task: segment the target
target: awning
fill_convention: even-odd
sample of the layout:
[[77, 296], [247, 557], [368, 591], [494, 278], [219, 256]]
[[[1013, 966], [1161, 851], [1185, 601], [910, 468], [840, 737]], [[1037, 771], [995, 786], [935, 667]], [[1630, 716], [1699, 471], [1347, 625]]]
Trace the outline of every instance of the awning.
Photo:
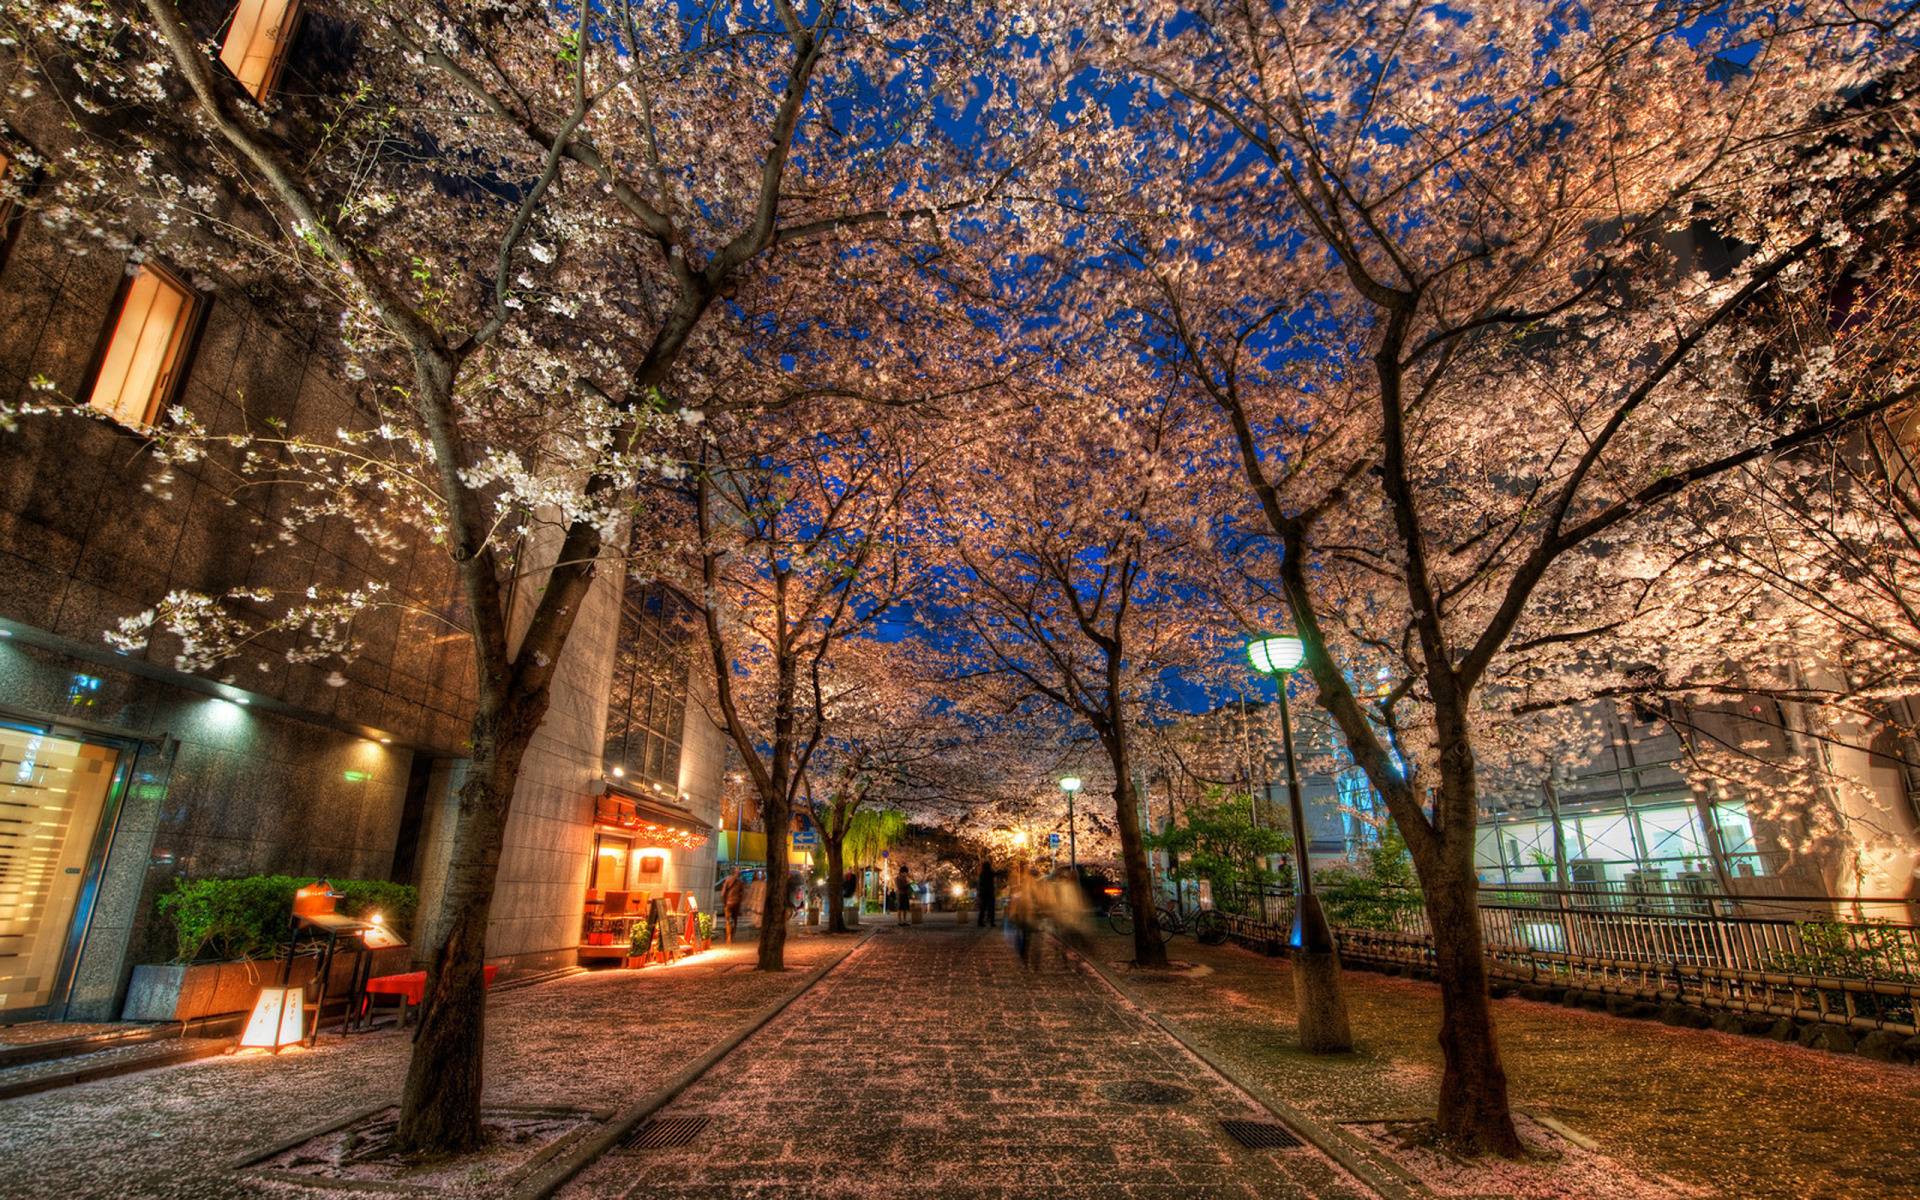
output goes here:
[[604, 828], [621, 831], [665, 845], [690, 848], [706, 844], [714, 829], [685, 807], [656, 795], [610, 781], [600, 781], [595, 798], [595, 824]]

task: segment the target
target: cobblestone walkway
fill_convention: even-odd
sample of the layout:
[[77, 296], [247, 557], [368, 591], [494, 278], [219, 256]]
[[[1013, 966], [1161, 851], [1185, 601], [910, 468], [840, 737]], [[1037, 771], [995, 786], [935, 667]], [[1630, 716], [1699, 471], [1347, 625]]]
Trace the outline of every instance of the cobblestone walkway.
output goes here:
[[[744, 1043], [659, 1115], [711, 1118], [698, 1142], [677, 1148], [612, 1151], [588, 1168], [562, 1194], [571, 1197], [708, 1197], [717, 1195], [1015, 1197], [1358, 1197], [1370, 1194], [1316, 1150], [1246, 1150], [1222, 1133], [1219, 1120], [1271, 1118], [1087, 976], [1058, 962], [1030, 975], [997, 934], [966, 928], [922, 926], [882, 932], [762, 1031]], [[1110, 1097], [1112, 1088], [1135, 1083], [1171, 1084], [1185, 1091], [1175, 1104], [1140, 1104]]]

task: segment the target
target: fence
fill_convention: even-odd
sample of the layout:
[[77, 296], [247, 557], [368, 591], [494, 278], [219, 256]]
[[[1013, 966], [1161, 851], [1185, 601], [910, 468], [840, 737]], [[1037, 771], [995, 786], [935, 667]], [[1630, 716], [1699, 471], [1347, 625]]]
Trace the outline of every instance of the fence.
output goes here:
[[[1482, 896], [1480, 914], [1488, 971], [1497, 980], [1588, 991], [1646, 1001], [1914, 1034], [1916, 1003], [1920, 998], [1920, 925], [1886, 920], [1843, 921], [1729, 914], [1734, 899], [1708, 895], [1697, 912], [1639, 903], [1631, 896], [1597, 906], [1591, 893], [1507, 889]], [[1405, 889], [1326, 890], [1321, 897], [1345, 960], [1433, 970], [1432, 935], [1418, 894]], [[1291, 897], [1266, 896], [1257, 911], [1227, 918], [1229, 935], [1273, 953], [1285, 944], [1292, 916]], [[1835, 908], [1831, 898], [1788, 897], [1797, 906]]]

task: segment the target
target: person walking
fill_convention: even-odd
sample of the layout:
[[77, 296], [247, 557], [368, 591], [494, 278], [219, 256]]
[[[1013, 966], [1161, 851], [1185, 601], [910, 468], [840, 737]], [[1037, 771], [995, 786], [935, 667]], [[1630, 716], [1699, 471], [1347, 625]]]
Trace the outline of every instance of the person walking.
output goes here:
[[1031, 968], [1038, 937], [1038, 901], [1037, 888], [1028, 868], [1016, 863], [1009, 871], [1009, 900], [1007, 908], [1007, 921], [1015, 951], [1023, 966]]
[[977, 922], [979, 927], [988, 928], [995, 924], [996, 906], [996, 878], [991, 858], [986, 855], [981, 859], [976, 886], [979, 911]]
[[746, 887], [740, 868], [736, 864], [723, 882], [721, 891], [722, 910], [724, 918], [726, 944], [732, 944], [744, 900]]
[[896, 923], [902, 925], [909, 924], [912, 888], [908, 869], [904, 863], [897, 868], [895, 879], [896, 903]]

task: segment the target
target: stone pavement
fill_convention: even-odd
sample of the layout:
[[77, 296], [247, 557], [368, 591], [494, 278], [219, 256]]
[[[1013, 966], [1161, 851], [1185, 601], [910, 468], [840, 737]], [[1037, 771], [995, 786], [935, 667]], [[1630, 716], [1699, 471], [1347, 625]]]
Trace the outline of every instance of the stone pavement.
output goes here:
[[[1041, 972], [1025, 972], [998, 933], [942, 924], [884, 930], [664, 1109], [660, 1117], [705, 1116], [711, 1122], [696, 1142], [676, 1148], [613, 1151], [585, 1169], [561, 1194], [571, 1198], [745, 1195], [872, 1197], [1359, 1197], [1371, 1194], [1315, 1149], [1246, 1150], [1220, 1130], [1220, 1119], [1271, 1120], [1269, 1115], [1094, 980], [1055, 957]], [[1133, 1083], [1169, 1084], [1185, 1092], [1174, 1104], [1140, 1104], [1110, 1097], [1109, 1089]]]
[[[261, 1196], [314, 1196], [238, 1177], [229, 1168], [233, 1160], [338, 1116], [397, 1097], [411, 1046], [407, 1033], [387, 1031], [342, 1038], [329, 1027], [314, 1050], [290, 1050], [280, 1056], [221, 1056], [0, 1101], [0, 1200], [126, 1200], [249, 1200]], [[848, 940], [806, 933], [789, 936], [785, 975], [754, 972], [752, 944], [721, 948], [671, 967], [579, 974], [497, 994], [490, 1003], [487, 1025], [487, 1101], [499, 1104], [560, 1104], [617, 1110], [648, 1094], [771, 1001], [799, 986], [807, 968], [846, 948]]]

